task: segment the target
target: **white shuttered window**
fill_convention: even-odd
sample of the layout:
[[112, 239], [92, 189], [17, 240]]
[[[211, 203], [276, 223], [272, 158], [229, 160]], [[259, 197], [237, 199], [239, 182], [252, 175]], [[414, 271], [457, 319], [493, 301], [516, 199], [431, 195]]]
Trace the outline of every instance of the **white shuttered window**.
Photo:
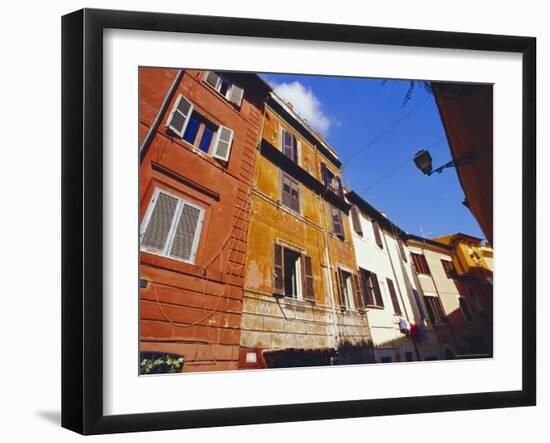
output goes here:
[[241, 106], [242, 101], [244, 93], [244, 90], [238, 86], [226, 80], [222, 77], [212, 71], [207, 71], [204, 77], [204, 81], [229, 101], [239, 107]]
[[204, 210], [197, 206], [157, 188], [154, 193], [141, 226], [141, 250], [183, 261], [190, 262], [194, 261], [203, 221]]
[[229, 128], [220, 125], [216, 134], [216, 138], [213, 149], [212, 154], [213, 157], [226, 161], [230, 160], [229, 159], [232, 141], [233, 139], [233, 130]]
[[228, 92], [228, 97], [227, 95], [228, 100], [237, 106], [241, 105], [244, 93], [243, 89], [235, 85], [232, 85]]
[[188, 123], [190, 117], [193, 110], [193, 105], [187, 99], [187, 98], [180, 94], [177, 99], [172, 110], [170, 115], [167, 121], [167, 126], [175, 133], [182, 137], [184, 133]]

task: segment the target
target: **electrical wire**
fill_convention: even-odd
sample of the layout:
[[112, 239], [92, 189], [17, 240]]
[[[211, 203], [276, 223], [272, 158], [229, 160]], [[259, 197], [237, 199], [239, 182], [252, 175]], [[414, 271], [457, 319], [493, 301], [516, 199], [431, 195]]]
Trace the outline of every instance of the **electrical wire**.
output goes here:
[[[408, 158], [401, 163], [395, 167], [379, 178], [371, 184], [359, 192], [358, 194], [361, 194], [369, 190], [373, 187], [381, 182], [401, 168], [406, 164], [410, 162], [411, 160], [412, 159]], [[434, 142], [429, 145], [425, 148], [426, 150], [436, 145], [445, 139], [445, 137], [441, 137], [441, 138]]]
[[347, 158], [343, 163], [347, 166], [351, 160], [355, 158], [360, 154], [370, 147], [376, 142], [402, 121], [410, 116], [424, 105], [429, 100], [430, 96], [427, 96], [424, 101], [423, 101], [418, 105], [406, 114], [401, 116], [375, 137], [371, 141]]

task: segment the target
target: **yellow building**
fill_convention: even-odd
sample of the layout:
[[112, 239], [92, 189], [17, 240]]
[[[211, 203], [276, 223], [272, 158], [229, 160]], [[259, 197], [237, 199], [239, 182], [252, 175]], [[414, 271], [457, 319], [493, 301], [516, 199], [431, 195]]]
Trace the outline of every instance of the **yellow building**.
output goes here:
[[455, 279], [461, 293], [466, 297], [470, 304], [472, 321], [468, 323], [469, 329], [475, 329], [465, 334], [471, 343], [470, 352], [475, 353], [492, 354], [493, 328], [493, 250], [491, 246], [485, 243], [479, 238], [461, 233], [457, 233], [435, 239], [434, 240], [449, 246], [452, 252], [453, 266], [456, 273]]
[[421, 290], [431, 323], [441, 346], [442, 358], [489, 357], [492, 353], [492, 286], [487, 279], [480, 279], [485, 272], [484, 267], [490, 263], [492, 254], [490, 248], [481, 245], [481, 240], [477, 239], [478, 248], [476, 254], [484, 254], [484, 261], [469, 257], [468, 261], [462, 262], [465, 256], [464, 242], [471, 243], [475, 237], [460, 234], [436, 239], [428, 239], [410, 235], [407, 242], [415, 268], [418, 285]]
[[251, 195], [251, 210], [248, 232], [248, 246], [246, 253], [243, 310], [241, 325], [241, 344], [240, 367], [274, 367], [368, 362], [373, 360], [373, 356], [362, 291], [358, 283], [357, 268], [348, 217], [350, 207], [344, 198], [340, 169], [341, 164], [334, 150], [294, 112], [291, 106], [272, 93], [267, 102]]

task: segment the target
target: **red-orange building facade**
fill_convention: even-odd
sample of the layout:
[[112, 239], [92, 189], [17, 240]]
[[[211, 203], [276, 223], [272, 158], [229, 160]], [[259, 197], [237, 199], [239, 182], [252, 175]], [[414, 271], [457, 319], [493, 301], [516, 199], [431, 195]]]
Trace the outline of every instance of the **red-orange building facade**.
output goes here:
[[171, 69], [141, 68], [140, 73], [140, 226], [140, 349], [142, 355], [173, 354], [184, 357], [184, 371], [228, 370], [237, 368], [242, 306], [244, 262], [247, 237], [249, 195], [263, 115], [263, 102], [268, 91], [266, 86], [256, 75]]

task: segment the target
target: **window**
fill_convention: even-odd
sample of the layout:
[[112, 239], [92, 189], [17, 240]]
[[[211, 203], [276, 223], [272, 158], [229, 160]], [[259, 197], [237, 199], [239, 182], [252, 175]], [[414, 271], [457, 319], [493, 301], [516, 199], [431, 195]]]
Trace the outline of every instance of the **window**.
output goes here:
[[432, 323], [439, 323], [444, 321], [445, 317], [443, 309], [440, 301], [438, 297], [432, 296], [424, 296], [424, 299], [426, 307], [427, 308], [429, 317]]
[[430, 275], [430, 271], [425, 257], [423, 254], [413, 253], [411, 253], [411, 254], [416, 272], [418, 274]]
[[282, 174], [281, 194], [281, 198], [282, 204], [286, 207], [300, 213], [300, 184], [285, 174]]
[[299, 292], [299, 286], [298, 282], [300, 271], [299, 265], [300, 255], [296, 252], [288, 249], [284, 249], [283, 257], [284, 275], [284, 286], [285, 296], [298, 299], [301, 298], [301, 291]]
[[390, 296], [392, 303], [394, 314], [398, 315], [402, 315], [402, 313], [393, 282], [391, 279], [387, 278], [387, 283]]
[[219, 93], [223, 96], [229, 101], [237, 106], [241, 105], [244, 93], [243, 89], [221, 77], [221, 76], [211, 71], [207, 71], [204, 78], [205, 82], [213, 88]]
[[323, 185], [342, 198], [344, 198], [343, 192], [343, 188], [342, 183], [340, 177], [336, 176], [326, 165], [325, 163], [321, 162], [321, 173]]
[[342, 240], [345, 240], [344, 226], [343, 224], [341, 211], [337, 208], [330, 206], [330, 210], [331, 218], [332, 222], [333, 232], [336, 236]]
[[363, 232], [361, 224], [360, 215], [358, 208], [356, 206], [352, 206], [351, 211], [351, 215], [353, 228], [354, 230], [358, 235], [363, 236]]
[[446, 275], [448, 279], [453, 279], [455, 278], [457, 274], [452, 261], [441, 259], [441, 262], [443, 266]]
[[375, 239], [376, 243], [379, 247], [383, 249], [382, 233], [381, 232], [378, 222], [374, 221], [372, 223]]
[[424, 320], [426, 319], [425, 313], [417, 290], [413, 289], [413, 294], [420, 316], [421, 319]]
[[200, 234], [204, 210], [179, 198], [169, 194], [157, 188], [142, 223], [140, 235], [141, 250], [187, 262], [193, 262]]
[[383, 356], [385, 357], [381, 357], [380, 362], [383, 363], [391, 363], [392, 361], [392, 357], [390, 356]]
[[475, 303], [477, 307], [479, 312], [483, 312], [483, 308], [473, 288], [470, 287], [467, 289], [470, 297]]
[[189, 118], [193, 110], [193, 106], [181, 93], [176, 101], [169, 117], [167, 125], [173, 132], [182, 137], [186, 128]]
[[281, 128], [281, 152], [295, 163], [298, 163], [298, 147], [299, 143], [294, 135], [294, 134], [282, 127]]
[[279, 244], [275, 244], [274, 249], [273, 272], [273, 291], [274, 295], [292, 298], [300, 300], [315, 301], [313, 275], [313, 270], [311, 257], [300, 253], [292, 249], [284, 247]]
[[363, 288], [363, 290], [365, 305], [372, 306], [383, 307], [384, 305], [379, 285], [378, 279], [376, 274], [364, 269], [360, 269], [360, 278]]
[[469, 322], [473, 322], [473, 317], [469, 306], [467, 301], [465, 297], [461, 296], [459, 296], [459, 304], [462, 312], [466, 321]]
[[353, 299], [356, 297], [356, 291], [355, 282], [353, 281], [353, 277], [351, 273], [342, 269], [338, 269], [336, 272], [336, 276], [338, 284], [338, 289], [337, 293], [338, 297], [338, 303], [342, 309], [353, 309], [354, 307]]
[[177, 100], [168, 119], [167, 126], [184, 140], [196, 148], [221, 160], [228, 161], [234, 134], [232, 129], [212, 123], [201, 114], [195, 110], [192, 104], [181, 94]]
[[414, 357], [413, 352], [408, 351], [406, 352], [405, 353], [405, 361], [409, 362], [414, 361]]

